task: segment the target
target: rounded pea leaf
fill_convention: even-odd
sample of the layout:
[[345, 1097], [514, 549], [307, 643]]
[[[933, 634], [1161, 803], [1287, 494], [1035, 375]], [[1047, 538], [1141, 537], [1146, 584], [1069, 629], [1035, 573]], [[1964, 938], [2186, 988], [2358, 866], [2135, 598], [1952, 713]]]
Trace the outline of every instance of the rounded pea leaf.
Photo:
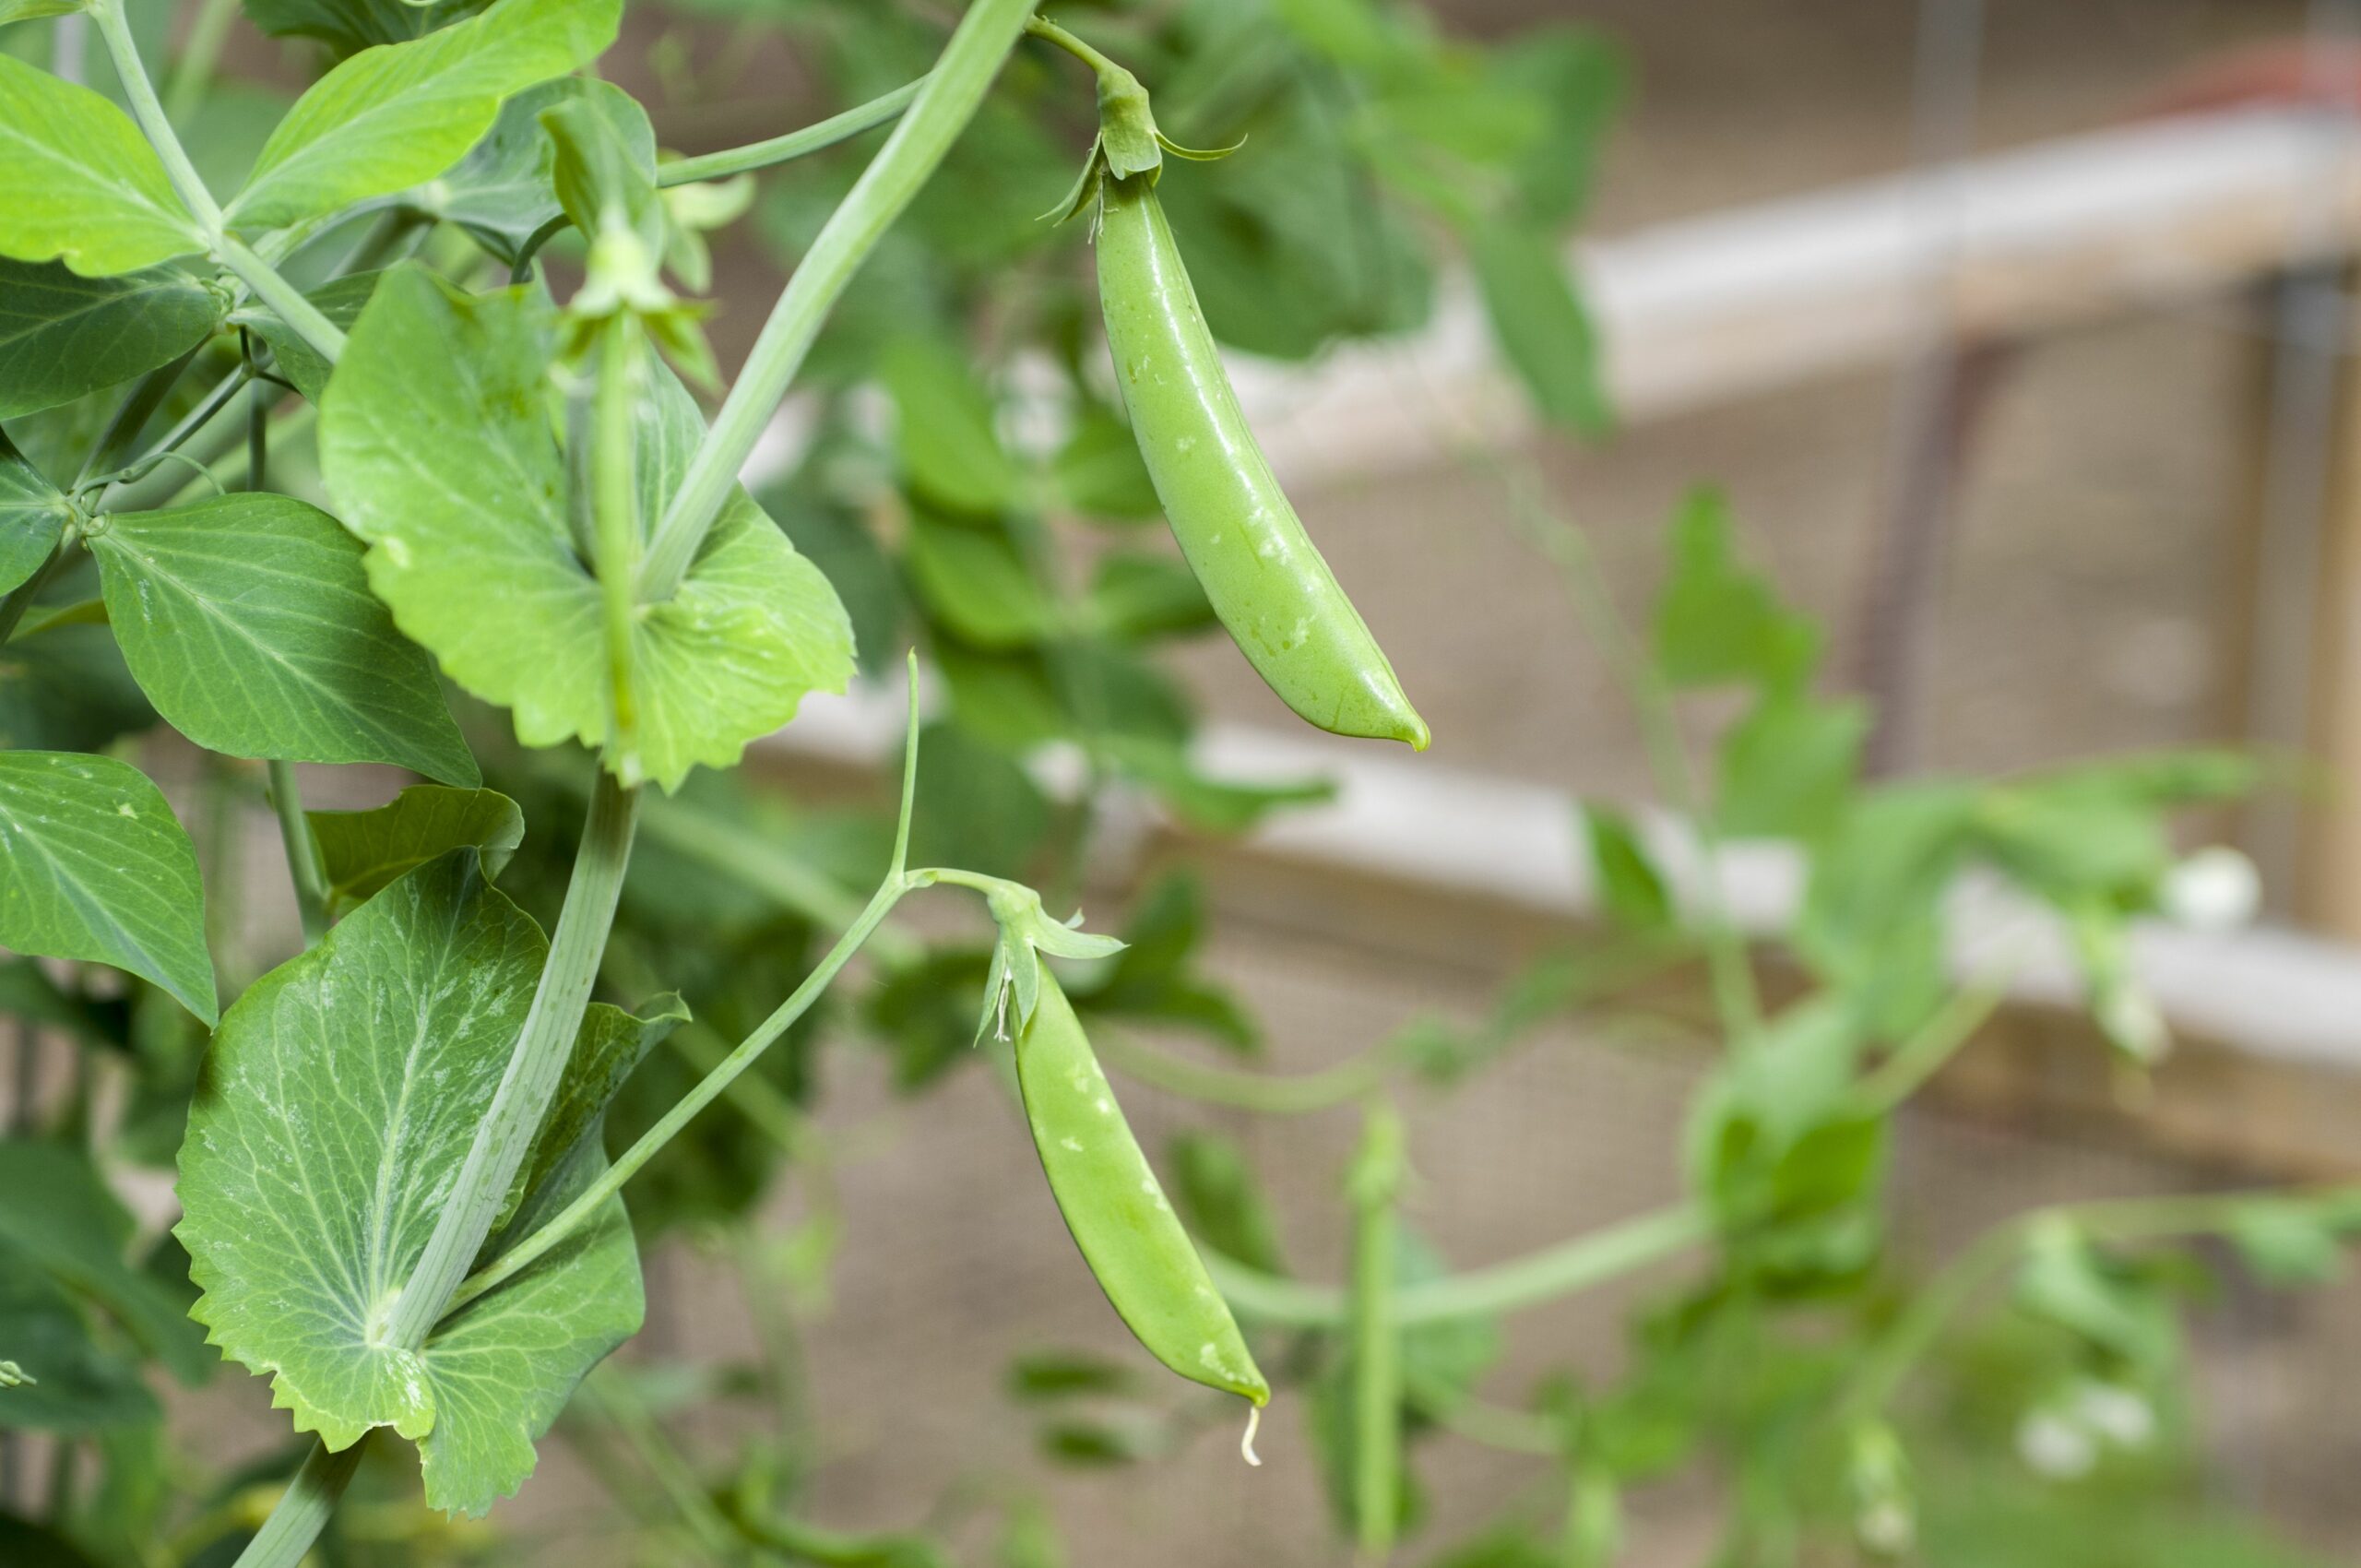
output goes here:
[[9, 419], [72, 401], [90, 391], [125, 381], [165, 364], [205, 340], [222, 321], [223, 297], [180, 266], [159, 266], [105, 278], [84, 278], [64, 264], [0, 260], [0, 419]]
[[425, 654], [397, 633], [385, 607], [370, 593], [360, 545], [329, 516], [299, 500], [269, 493], [239, 493], [162, 511], [115, 515], [89, 541], [98, 562], [111, 624], [136, 679], [164, 718], [196, 743], [229, 755], [327, 763], [389, 762], [445, 781], [473, 786], [481, 778]]
[[[480, 697], [509, 707], [524, 744], [605, 743], [612, 728], [599, 586], [577, 549], [567, 513], [565, 457], [554, 433], [547, 373], [556, 316], [548, 303], [519, 289], [469, 296], [413, 267], [392, 271], [357, 323], [322, 408], [322, 469], [347, 526], [367, 542], [369, 581], [403, 631], [434, 654], [448, 675]], [[635, 628], [631, 665], [636, 724], [634, 743], [610, 751], [609, 766], [628, 783], [649, 779], [673, 790], [694, 766], [731, 766], [747, 742], [789, 722], [807, 691], [842, 691], [854, 667], [850, 624], [831, 587], [742, 490], [733, 493], [674, 597], [645, 608]], [[705, 427], [692, 398], [660, 368], [638, 424], [642, 526], [676, 489]]]
[[230, 221], [246, 227], [280, 227], [414, 185], [451, 169], [491, 129], [504, 99], [533, 84], [565, 74], [601, 53], [613, 40], [620, 19], [621, 0], [501, 0], [481, 15], [415, 40], [367, 48], [338, 65], [302, 97], [265, 144], [245, 187], [227, 208]]
[[[384, 1425], [421, 1443], [430, 1503], [479, 1515], [519, 1484], [533, 1467], [533, 1446], [580, 1378], [637, 1326], [643, 1307], [636, 1255], [620, 1202], [514, 1279], [443, 1321], [417, 1350], [388, 1343], [380, 1329], [413, 1273], [514, 1048], [547, 952], [538, 926], [483, 879], [476, 852], [460, 849], [399, 878], [331, 931], [320, 945], [258, 980], [225, 1016], [207, 1064], [181, 1157], [182, 1239], [202, 1295], [191, 1313], [229, 1356], [273, 1378], [274, 1402], [335, 1450]], [[604, 1100], [654, 1036], [653, 1027], [600, 1005], [591, 1009], [506, 1224], [486, 1251], [520, 1237], [598, 1174]]]
[[0, 52], [0, 255], [35, 263], [58, 258], [75, 272], [91, 278], [130, 272], [207, 248], [202, 232], [182, 205], [157, 154], [126, 114], [97, 91], [61, 79]]
[[103, 962], [156, 982], [210, 1025], [218, 1016], [213, 972], [204, 936], [203, 893], [193, 846], [160, 793], [137, 769], [111, 758], [73, 753], [18, 751], [0, 753], [0, 944], [25, 955]]

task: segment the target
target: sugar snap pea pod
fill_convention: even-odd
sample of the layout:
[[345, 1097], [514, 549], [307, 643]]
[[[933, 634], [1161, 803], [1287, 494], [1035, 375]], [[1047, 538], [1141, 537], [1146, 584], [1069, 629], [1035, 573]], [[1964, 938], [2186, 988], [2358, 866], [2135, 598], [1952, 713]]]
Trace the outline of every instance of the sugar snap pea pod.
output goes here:
[[1248, 660], [1295, 713], [1319, 728], [1344, 735], [1398, 740], [1425, 750], [1430, 731], [1408, 702], [1389, 662], [1282, 493], [1238, 405], [1154, 188], [1155, 172], [1117, 178], [1110, 170], [1103, 180], [1097, 267], [1106, 327], [1119, 385], [1141, 452], [1177, 540], [1217, 614]]
[[1017, 1075], [1032, 1135], [1050, 1189], [1075, 1242], [1114, 1309], [1145, 1348], [1170, 1370], [1188, 1380], [1245, 1397], [1260, 1410], [1270, 1393], [1230, 1313], [1128, 1127], [1077, 1018], [1052, 974], [1040, 969], [1038, 1002], [1014, 1050]]

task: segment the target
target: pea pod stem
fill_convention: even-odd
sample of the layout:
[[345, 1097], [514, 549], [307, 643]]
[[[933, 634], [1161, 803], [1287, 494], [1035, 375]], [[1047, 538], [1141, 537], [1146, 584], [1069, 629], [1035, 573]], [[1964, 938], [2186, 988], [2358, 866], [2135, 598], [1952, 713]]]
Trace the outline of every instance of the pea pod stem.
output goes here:
[[1032, 11], [1036, 0], [974, 0], [888, 140], [825, 224], [781, 293], [752, 351], [656, 528], [639, 576], [639, 597], [646, 602], [671, 597], [832, 309], [885, 232], [916, 196], [972, 117]]
[[783, 135], [721, 151], [670, 160], [658, 166], [658, 184], [664, 187], [721, 178], [770, 167], [818, 152], [900, 116], [918, 97], [929, 77], [922, 76], [890, 91], [823, 120]]

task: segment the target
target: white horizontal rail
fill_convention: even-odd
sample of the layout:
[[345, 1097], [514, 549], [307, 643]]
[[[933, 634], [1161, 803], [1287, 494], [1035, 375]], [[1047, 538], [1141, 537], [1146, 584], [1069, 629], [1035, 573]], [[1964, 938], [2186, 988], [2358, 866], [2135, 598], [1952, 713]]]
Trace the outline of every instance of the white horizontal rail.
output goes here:
[[[1408, 885], [1485, 897], [1544, 913], [1582, 920], [1598, 913], [1576, 801], [1549, 787], [1479, 776], [1359, 745], [1216, 723], [1202, 735], [1195, 761], [1214, 777], [1263, 782], [1325, 777], [1337, 787], [1332, 802], [1275, 814], [1250, 840], [1262, 852], [1312, 867], [1384, 876]], [[2268, 928], [2202, 933], [2151, 921], [2134, 935], [2134, 970], [2173, 1027], [2265, 1057], [2361, 1068], [2361, 952], [2292, 932]], [[2022, 1001], [2072, 1004], [2081, 992], [2065, 934], [2047, 910], [1986, 885], [1967, 883], [1953, 897], [1952, 969], [1963, 978], [2006, 970], [2011, 995]], [[894, 753], [904, 729], [899, 695], [864, 686], [846, 697], [813, 697], [791, 728], [758, 743], [765, 750], [872, 767]], [[1757, 842], [1726, 848], [1720, 865], [1725, 903], [1740, 927], [1763, 935], [1786, 929], [1803, 892], [1801, 861], [1789, 846]], [[1702, 855], [1678, 822], [1659, 816], [1643, 828], [1655, 857], [1692, 901], [1708, 873]], [[1154, 817], [1144, 798], [1119, 800], [1098, 846], [1109, 855], [1140, 837]], [[1044, 759], [1045, 784], [1071, 790], [1081, 771], [1054, 753]]]
[[[2352, 119], [2323, 110], [2273, 108], [2180, 115], [2049, 142], [1928, 172], [1852, 184], [1575, 244], [1569, 259], [1596, 322], [1608, 393], [1625, 422], [1639, 422], [1836, 372], [1892, 361], [1946, 326], [1975, 336], [2023, 335], [2123, 312], [2197, 301], [2293, 263], [2361, 246], [2361, 138]], [[1489, 325], [1468, 281], [1447, 280], [1431, 322], [1408, 339], [1345, 347], [1305, 367], [1240, 360], [1232, 367], [1249, 412], [1282, 477], [1298, 484], [1410, 469], [1467, 445], [1497, 445], [1532, 428], [1532, 414], [1501, 367]]]

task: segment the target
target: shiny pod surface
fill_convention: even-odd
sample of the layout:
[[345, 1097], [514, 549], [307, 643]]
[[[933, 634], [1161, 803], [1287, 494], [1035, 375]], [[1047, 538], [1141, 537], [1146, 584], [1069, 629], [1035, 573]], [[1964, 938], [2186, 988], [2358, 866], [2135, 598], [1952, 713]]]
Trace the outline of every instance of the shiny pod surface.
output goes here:
[[1084, 1257], [1119, 1315], [1152, 1355], [1180, 1376], [1264, 1405], [1270, 1393], [1229, 1312], [1131, 1132], [1072, 1007], [1047, 968], [1042, 968], [1038, 1005], [1015, 1047], [1016, 1070], [1030, 1129], [1052, 1194]]
[[1138, 445], [1172, 529], [1213, 607], [1247, 659], [1278, 695], [1307, 722], [1337, 734], [1403, 741], [1425, 750], [1430, 730], [1410, 705], [1384, 655], [1282, 493], [1240, 409], [1159, 203], [1145, 176], [1106, 181], [1097, 251], [1102, 306], [1117, 378]]

